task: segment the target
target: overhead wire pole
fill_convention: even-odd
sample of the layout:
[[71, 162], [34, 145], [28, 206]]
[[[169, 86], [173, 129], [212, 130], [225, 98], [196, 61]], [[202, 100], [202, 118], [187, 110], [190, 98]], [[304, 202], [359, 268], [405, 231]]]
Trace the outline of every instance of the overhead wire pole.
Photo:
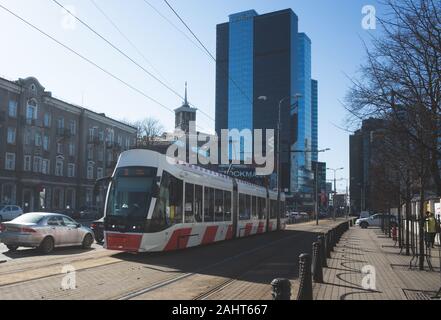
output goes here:
[[[151, 72], [141, 65], [134, 59], [127, 54], [122, 50], [115, 45], [109, 40], [98, 32], [87, 23], [73, 13], [67, 8], [60, 3], [59, 1], [55, 0], [50, 0], [61, 8], [65, 10], [65, 11], [79, 22], [85, 27], [105, 42], [120, 54], [130, 61], [133, 64], [139, 68], [145, 73], [163, 86], [178, 97], [183, 99], [185, 98], [174, 89], [156, 76]], [[199, 111], [210, 119], [210, 120], [215, 121], [214, 118], [209, 115], [198, 108]]]

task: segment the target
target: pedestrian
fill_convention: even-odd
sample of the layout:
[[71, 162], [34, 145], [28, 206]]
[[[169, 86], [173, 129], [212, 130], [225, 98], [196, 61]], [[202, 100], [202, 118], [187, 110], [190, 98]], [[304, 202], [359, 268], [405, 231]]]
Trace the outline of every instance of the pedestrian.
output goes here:
[[437, 222], [435, 218], [434, 217], [433, 213], [432, 213], [428, 211], [426, 213], [426, 240], [427, 246], [434, 248], [435, 239], [437, 231], [437, 227], [436, 226]]

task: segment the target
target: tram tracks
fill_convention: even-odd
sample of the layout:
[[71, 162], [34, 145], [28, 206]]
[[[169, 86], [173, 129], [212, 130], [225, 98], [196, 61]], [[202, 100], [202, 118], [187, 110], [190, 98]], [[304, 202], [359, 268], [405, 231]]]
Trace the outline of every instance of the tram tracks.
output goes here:
[[[185, 273], [175, 277], [172, 277], [163, 281], [160, 281], [145, 288], [125, 294], [116, 298], [118, 300], [131, 300], [176, 283], [188, 278], [201, 274], [207, 274], [208, 271], [229, 263], [235, 260], [255, 253], [259, 251], [273, 246], [283, 241], [288, 241], [300, 237], [301, 234], [291, 236], [282, 238], [271, 242], [248, 251], [240, 253], [231, 257], [229, 257], [221, 261], [199, 269], [193, 272]], [[203, 292], [194, 297], [193, 300], [203, 300], [220, 291], [237, 281], [239, 277], [249, 272], [249, 263], [244, 266], [240, 267], [238, 271], [231, 274], [228, 279], [219, 282]], [[276, 250], [271, 254], [265, 256], [257, 261], [253, 261], [252, 266], [255, 267], [272, 258], [276, 254]]]

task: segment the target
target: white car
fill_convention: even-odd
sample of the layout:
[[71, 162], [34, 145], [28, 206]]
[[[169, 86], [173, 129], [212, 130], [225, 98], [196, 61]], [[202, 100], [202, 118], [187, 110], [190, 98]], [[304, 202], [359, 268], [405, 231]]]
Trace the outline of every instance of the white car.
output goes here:
[[0, 205], [0, 221], [9, 221], [14, 219], [22, 215], [23, 214], [23, 210], [19, 206], [13, 205]]

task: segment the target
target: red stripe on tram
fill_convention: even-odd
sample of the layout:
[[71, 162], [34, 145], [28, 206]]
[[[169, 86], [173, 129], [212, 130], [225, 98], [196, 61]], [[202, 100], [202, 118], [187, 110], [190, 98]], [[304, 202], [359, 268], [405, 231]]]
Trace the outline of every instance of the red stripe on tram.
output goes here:
[[229, 240], [232, 239], [233, 235], [233, 226], [231, 225], [229, 225], [228, 228], [226, 235], [225, 240]]
[[246, 223], [245, 232], [244, 236], [246, 237], [250, 235], [253, 225], [252, 223], [248, 223], [247, 225]]
[[218, 231], [218, 226], [211, 226], [207, 227], [203, 237], [202, 244], [209, 244], [214, 242], [216, 237], [217, 229]]
[[190, 237], [188, 236], [191, 234], [192, 228], [185, 228], [183, 229], [179, 229], [174, 231], [167, 244], [164, 249], [164, 251], [168, 251], [186, 248]]
[[264, 232], [264, 228], [265, 224], [264, 222], [259, 222], [259, 224], [257, 232], [259, 234]]

